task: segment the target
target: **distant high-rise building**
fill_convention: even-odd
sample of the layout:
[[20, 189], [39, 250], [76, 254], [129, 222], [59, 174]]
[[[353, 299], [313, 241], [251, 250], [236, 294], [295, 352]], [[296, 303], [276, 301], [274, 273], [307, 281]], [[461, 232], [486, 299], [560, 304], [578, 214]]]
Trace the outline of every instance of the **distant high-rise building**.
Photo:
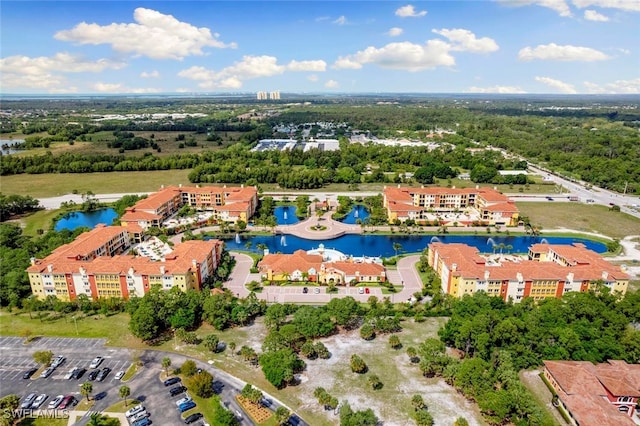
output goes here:
[[269, 93], [269, 99], [274, 100], [280, 100], [280, 92], [278, 91], [273, 91]]
[[257, 94], [257, 100], [267, 100], [267, 92], [263, 91], [258, 91]]

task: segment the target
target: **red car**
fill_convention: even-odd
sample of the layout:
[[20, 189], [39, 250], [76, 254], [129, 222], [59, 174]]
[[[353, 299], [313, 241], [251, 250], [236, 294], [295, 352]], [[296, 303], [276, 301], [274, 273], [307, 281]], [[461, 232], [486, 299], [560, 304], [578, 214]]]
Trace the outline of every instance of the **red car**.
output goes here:
[[366, 294], [370, 294], [370, 292], [369, 288], [365, 288], [365, 292]]
[[75, 400], [74, 396], [70, 395], [64, 398], [58, 407], [58, 409], [65, 409], [65, 408], [73, 406], [75, 402]]

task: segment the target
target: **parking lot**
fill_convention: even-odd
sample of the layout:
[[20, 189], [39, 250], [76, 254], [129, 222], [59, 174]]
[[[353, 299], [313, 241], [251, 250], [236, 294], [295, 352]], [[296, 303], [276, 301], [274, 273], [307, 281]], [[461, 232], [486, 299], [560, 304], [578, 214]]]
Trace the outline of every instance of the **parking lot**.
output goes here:
[[[88, 366], [97, 355], [105, 358], [98, 368], [108, 367], [113, 370], [102, 382], [92, 380], [93, 388], [92, 398], [97, 398], [91, 410], [101, 411], [121, 401], [117, 391], [124, 383], [114, 378], [118, 371], [128, 369], [132, 362], [132, 351], [125, 348], [110, 348], [104, 346], [104, 339], [40, 338], [29, 344], [23, 344], [24, 339], [17, 337], [0, 337], [0, 397], [10, 394], [17, 394], [22, 400], [28, 393], [45, 394], [49, 395], [41, 407], [46, 410], [48, 403], [58, 395], [73, 395], [77, 400], [81, 400], [80, 389], [81, 384], [88, 381], [87, 376], [91, 370]], [[173, 425], [184, 424], [174, 402], [185, 396], [185, 393], [172, 397], [168, 394], [170, 387], [165, 387], [160, 378], [162, 358], [168, 355], [172, 360], [172, 367], [179, 367], [187, 358], [179, 355], [153, 351], [143, 351], [139, 359], [145, 364], [134, 377], [125, 384], [131, 389], [129, 400], [136, 399], [142, 402], [155, 425]], [[197, 360], [198, 367], [208, 370], [214, 375], [214, 387], [227, 407], [233, 412], [239, 413], [238, 419], [243, 426], [254, 424], [243, 414], [235, 399], [243, 384]], [[41, 350], [51, 350], [55, 356], [62, 355], [66, 357], [64, 363], [48, 378], [34, 377], [30, 379], [22, 379], [24, 372], [37, 366], [33, 359], [33, 353]], [[63, 378], [74, 367], [86, 368], [87, 372], [78, 380]], [[90, 417], [86, 415], [72, 424], [83, 425], [88, 423]], [[194, 425], [202, 425], [204, 421], [197, 421]]]

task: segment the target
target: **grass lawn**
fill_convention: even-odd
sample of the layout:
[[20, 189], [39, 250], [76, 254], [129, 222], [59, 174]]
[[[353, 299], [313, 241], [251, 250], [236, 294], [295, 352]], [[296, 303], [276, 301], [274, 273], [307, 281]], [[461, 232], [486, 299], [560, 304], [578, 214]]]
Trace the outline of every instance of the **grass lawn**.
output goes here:
[[6, 194], [14, 194], [29, 195], [35, 197], [50, 197], [71, 194], [75, 189], [79, 193], [85, 193], [91, 191], [96, 194], [109, 193], [149, 192], [156, 191], [163, 185], [190, 184], [188, 178], [189, 170], [165, 170], [161, 171], [121, 172], [76, 174], [38, 174], [34, 175], [26, 174], [2, 176], [2, 192]]
[[76, 406], [74, 407], [74, 411], [87, 411], [91, 409], [95, 403], [95, 400], [92, 395], [90, 400], [87, 400], [87, 398], [83, 396], [79, 396], [80, 400]]
[[137, 400], [131, 398], [127, 398], [126, 405], [124, 400], [122, 400], [115, 404], [109, 407], [102, 411], [109, 412], [123, 413], [125, 412], [134, 406], [140, 404], [141, 402]]
[[64, 210], [57, 209], [55, 210], [41, 210], [23, 217], [19, 220], [24, 226], [23, 231], [25, 235], [34, 236], [38, 234], [39, 228], [45, 232], [49, 230], [54, 218]]
[[70, 420], [66, 419], [55, 419], [39, 417], [40, 418], [24, 418], [17, 423], [17, 426], [66, 426]]
[[137, 372], [140, 368], [137, 363], [132, 363], [127, 370], [121, 380], [122, 382], [126, 382], [130, 380]]
[[516, 204], [520, 210], [520, 214], [529, 217], [532, 224], [541, 225], [543, 235], [546, 230], [557, 228], [568, 228], [586, 232], [595, 232], [609, 236], [613, 238], [621, 239], [628, 235], [634, 235], [640, 232], [640, 219], [623, 213], [610, 211], [607, 207], [598, 205], [589, 205], [581, 203], [559, 202], [517, 202]]

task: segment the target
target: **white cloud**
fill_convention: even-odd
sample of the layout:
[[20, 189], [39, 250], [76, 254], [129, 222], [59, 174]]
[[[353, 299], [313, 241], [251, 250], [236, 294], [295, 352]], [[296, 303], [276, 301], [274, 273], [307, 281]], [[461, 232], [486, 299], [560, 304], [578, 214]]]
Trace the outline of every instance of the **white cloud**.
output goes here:
[[141, 8], [136, 8], [133, 16], [135, 23], [114, 23], [103, 26], [97, 24], [79, 23], [72, 29], [57, 32], [54, 37], [59, 40], [91, 45], [110, 44], [114, 50], [124, 53], [131, 53], [137, 56], [145, 56], [155, 59], [172, 59], [181, 60], [187, 56], [204, 54], [202, 49], [206, 47], [225, 48], [229, 47], [236, 48], [235, 43], [225, 44], [218, 39], [219, 34], [213, 33], [207, 28], [198, 28], [188, 23], [182, 22], [170, 15], [166, 15], [151, 9]]
[[158, 71], [156, 70], [154, 70], [150, 72], [143, 71], [140, 75], [141, 78], [158, 78], [160, 75]]
[[439, 30], [433, 29], [432, 32], [440, 35], [448, 39], [452, 44], [451, 50], [456, 51], [467, 51], [475, 53], [487, 53], [497, 51], [499, 48], [496, 42], [492, 39], [488, 37], [476, 38], [475, 34], [468, 30], [464, 29], [443, 29]]
[[156, 88], [131, 88], [121, 83], [109, 83], [97, 82], [91, 86], [91, 87], [98, 92], [105, 93], [157, 93], [162, 91]]
[[320, 16], [315, 19], [316, 22], [320, 22], [329, 20], [331, 18], [328, 16]]
[[324, 84], [325, 88], [332, 88], [330, 89], [336, 88], [340, 85], [339, 84], [337, 81], [333, 80], [329, 80]]
[[96, 61], [89, 61], [65, 52], [61, 52], [49, 57], [31, 57], [18, 55], [0, 59], [0, 81], [3, 89], [30, 88], [45, 89], [51, 91], [63, 90], [68, 87], [66, 79], [62, 73], [100, 72], [106, 69], [120, 69], [126, 66], [126, 63], [112, 61], [107, 59], [100, 59]]
[[528, 93], [517, 86], [498, 86], [486, 87], [484, 88], [480, 87], [472, 86], [465, 92], [474, 93], [486, 93], [509, 94], [517, 94]]
[[535, 81], [539, 82], [561, 93], [570, 94], [576, 94], [577, 92], [574, 86], [568, 83], [555, 79], [548, 77], [542, 77], [536, 76]]
[[341, 25], [345, 25], [347, 22], [347, 18], [343, 15], [341, 16], [332, 22], [335, 24]]
[[299, 61], [293, 60], [286, 65], [281, 65], [277, 63], [277, 58], [272, 56], [262, 55], [264, 56], [244, 56], [242, 60], [236, 63], [219, 71], [207, 69], [201, 66], [193, 66], [178, 73], [179, 77], [187, 78], [193, 80], [200, 81], [199, 87], [208, 89], [219, 88], [237, 89], [242, 87], [244, 81], [249, 79], [279, 75], [289, 71], [293, 72], [306, 71], [320, 72], [326, 70], [326, 62], [321, 60]]
[[546, 45], [538, 45], [536, 48], [526, 47], [520, 50], [517, 58], [524, 61], [539, 60], [574, 61], [582, 61], [589, 62], [609, 59], [609, 56], [602, 52], [591, 48], [568, 45], [561, 46], [554, 43]]
[[406, 5], [399, 8], [395, 11], [395, 15], [401, 17], [422, 17], [427, 15], [427, 11], [416, 11], [414, 7], [415, 6], [408, 4], [410, 5]]
[[523, 6], [536, 5], [554, 10], [561, 16], [566, 17], [571, 17], [572, 15], [571, 11], [568, 4], [563, 0], [498, 0], [503, 4], [509, 6]]
[[321, 72], [326, 70], [326, 62], [323, 60], [299, 61], [293, 60], [287, 65], [287, 70], [294, 71], [306, 71]]
[[603, 8], [607, 8], [618, 9], [626, 11], [640, 11], [640, 2], [637, 0], [573, 0], [574, 5], [579, 8], [584, 8], [592, 6]]
[[632, 80], [619, 80], [601, 85], [586, 81], [583, 84], [588, 88], [588, 93], [599, 94], [640, 94], [640, 77]]
[[360, 69], [365, 64], [373, 63], [383, 68], [398, 69], [409, 71], [419, 71], [427, 69], [433, 69], [440, 66], [455, 66], [455, 59], [450, 53], [454, 51], [468, 51], [474, 53], [482, 53], [493, 52], [499, 48], [494, 40], [486, 37], [478, 39], [472, 32], [462, 29], [444, 29], [432, 31], [447, 38], [450, 42], [437, 39], [428, 40], [423, 44], [417, 44], [409, 42], [394, 42], [379, 48], [371, 46], [354, 54], [339, 57], [332, 66], [336, 69]]
[[307, 75], [307, 80], [311, 81], [312, 82], [316, 82], [320, 79], [319, 78], [317, 75], [313, 74], [308, 76]]
[[390, 28], [388, 32], [386, 34], [390, 36], [391, 37], [396, 37], [402, 34], [403, 33], [403, 29], [398, 27], [392, 27], [394, 28]]
[[585, 10], [584, 13], [584, 19], [591, 21], [604, 22], [610, 21], [608, 20], [610, 19], [606, 16], [601, 14], [594, 10]]

